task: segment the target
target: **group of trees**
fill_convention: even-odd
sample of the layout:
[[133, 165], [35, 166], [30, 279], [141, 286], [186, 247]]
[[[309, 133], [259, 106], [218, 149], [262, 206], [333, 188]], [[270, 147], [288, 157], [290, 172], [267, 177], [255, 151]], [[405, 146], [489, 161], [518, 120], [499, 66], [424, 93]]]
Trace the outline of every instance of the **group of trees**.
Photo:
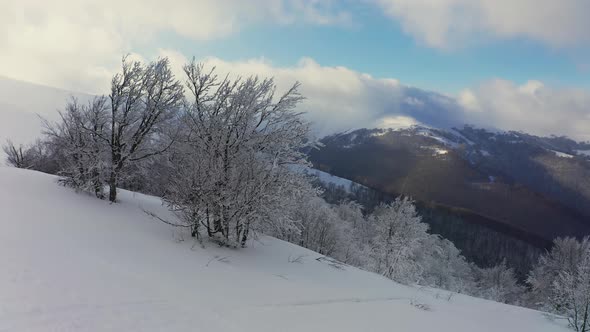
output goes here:
[[192, 62], [184, 67], [188, 94], [181, 117], [181, 131], [173, 155], [173, 165], [167, 192], [163, 197], [174, 211], [178, 212], [184, 222], [190, 226], [194, 235], [198, 236], [202, 229], [209, 237], [216, 236], [225, 242], [244, 246], [250, 233], [275, 227], [289, 229], [294, 223], [285, 212], [289, 204], [312, 189], [300, 175], [290, 170], [289, 166], [307, 163], [302, 149], [308, 144], [309, 125], [294, 108], [303, 98], [298, 92], [299, 85], [295, 84], [281, 96], [275, 96], [275, 86], [273, 80], [253, 77], [242, 79], [219, 78], [213, 71], [205, 71], [202, 65]]
[[172, 145], [176, 129], [170, 125], [176, 116], [183, 100], [183, 86], [173, 75], [166, 58], [145, 65], [123, 59], [122, 72], [114, 76], [111, 83], [111, 91], [108, 97], [96, 97], [85, 105], [73, 99], [60, 114], [61, 120], [55, 123], [46, 122], [46, 131], [47, 143], [57, 150], [59, 174], [63, 177], [64, 183], [77, 189], [92, 191], [99, 198], [104, 198], [104, 189], [108, 186], [108, 197], [111, 202], [117, 201], [117, 189], [121, 180], [132, 167], [150, 157], [163, 153]]
[[357, 202], [346, 200], [328, 203], [320, 190], [296, 165], [307, 165], [305, 148], [312, 146], [309, 125], [295, 107], [303, 100], [296, 83], [282, 95], [275, 95], [276, 86], [272, 79], [221, 77], [193, 61], [184, 66], [184, 84], [175, 77], [166, 58], [147, 64], [129, 61], [124, 57], [121, 72], [113, 77], [109, 96], [96, 97], [86, 103], [71, 100], [60, 114], [60, 120], [54, 123], [46, 122], [45, 138], [25, 148], [8, 142], [4, 147], [8, 163], [18, 168], [29, 168], [59, 175], [63, 184], [113, 202], [117, 202], [117, 188], [122, 187], [160, 195], [179, 220], [174, 225], [188, 228], [194, 237], [206, 236], [221, 244], [236, 247], [245, 246], [253, 234], [262, 232], [297, 244], [344, 263], [377, 273], [402, 283], [426, 285], [487, 298], [496, 301], [542, 307], [567, 316], [572, 326], [579, 331], [590, 331], [588, 316], [590, 307], [590, 240], [558, 239], [550, 253], [542, 256], [527, 280], [529, 291], [517, 281], [514, 271], [504, 263], [491, 267], [481, 268], [469, 263], [451, 241], [431, 233], [409, 198], [400, 197], [387, 204], [382, 204], [368, 212]]
[[361, 205], [352, 201], [344, 201], [338, 204], [330, 204], [318, 196], [300, 200], [292, 218], [298, 221], [298, 227], [289, 232], [271, 234], [283, 239], [313, 250], [347, 264], [380, 274], [386, 277], [404, 284], [419, 284], [482, 297], [502, 302], [517, 303], [524, 290], [518, 283], [513, 270], [503, 264], [490, 268], [482, 269], [467, 261], [453, 243], [437, 235], [428, 233], [428, 225], [422, 222], [412, 201], [408, 198], [399, 197], [389, 204], [382, 204], [369, 214], [364, 213]]
[[566, 317], [574, 330], [583, 332], [590, 331], [590, 239], [560, 238], [555, 240], [552, 249], [541, 256], [524, 283], [517, 279], [514, 269], [507, 266], [506, 262], [490, 267], [479, 267], [467, 261], [453, 243], [437, 235], [428, 233], [428, 225], [423, 223], [411, 199], [401, 197], [388, 204], [381, 204], [369, 215], [362, 213], [362, 206], [355, 202], [345, 201], [338, 204], [330, 204], [317, 196], [300, 202], [294, 219], [301, 221], [295, 232], [275, 235], [351, 265], [381, 274], [400, 283], [425, 285], [471, 295], [496, 301], [546, 310]]
[[590, 239], [586, 237], [581, 240], [570, 238], [560, 238], [555, 240], [551, 251], [542, 256], [536, 266], [531, 272], [527, 281], [531, 286], [533, 299], [538, 307], [566, 316], [569, 321], [571, 327], [580, 332], [590, 331]]
[[191, 229], [192, 235], [199, 238], [202, 234], [228, 245], [244, 246], [252, 232], [259, 232], [275, 228], [285, 230], [294, 227], [295, 223], [287, 212], [288, 205], [306, 195], [312, 195], [316, 192], [304, 175], [291, 170], [292, 165], [307, 164], [303, 150], [309, 144], [309, 125], [295, 108], [304, 98], [298, 93], [299, 83], [295, 84], [282, 95], [275, 95], [276, 85], [272, 79], [219, 77], [216, 73], [193, 61], [185, 65], [183, 83], [175, 77], [166, 58], [145, 64], [123, 58], [122, 71], [113, 77], [109, 95], [96, 97], [85, 103], [70, 99], [57, 122], [45, 121], [44, 139], [29, 147], [16, 146], [9, 142], [5, 147], [8, 163], [21, 168], [32, 168], [60, 175], [60, 182], [77, 190], [89, 192], [101, 199], [117, 202], [117, 188], [121, 187], [159, 194], [180, 219], [180, 225]]

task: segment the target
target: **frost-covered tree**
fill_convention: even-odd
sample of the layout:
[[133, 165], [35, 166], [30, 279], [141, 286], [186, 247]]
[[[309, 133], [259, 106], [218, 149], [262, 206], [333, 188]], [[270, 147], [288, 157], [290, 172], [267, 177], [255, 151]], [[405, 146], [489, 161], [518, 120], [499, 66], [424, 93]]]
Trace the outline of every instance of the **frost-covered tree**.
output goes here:
[[583, 332], [590, 331], [590, 254], [588, 251], [577, 265], [573, 271], [561, 271], [553, 282], [552, 287], [552, 296], [549, 300], [558, 313], [563, 314], [567, 317], [570, 327], [579, 332]]
[[358, 203], [354, 201], [344, 201], [334, 206], [335, 211], [340, 219], [345, 221], [349, 223], [354, 230], [368, 235], [370, 232], [368, 224], [363, 214], [362, 210], [362, 206]]
[[82, 104], [74, 99], [68, 102], [64, 111], [60, 113], [61, 121], [54, 124], [46, 123], [46, 134], [48, 138], [48, 143], [59, 154], [56, 158], [59, 169], [58, 175], [62, 176], [61, 182], [78, 190], [91, 191], [99, 198], [103, 198], [104, 180], [104, 171], [105, 147], [100, 138], [107, 129], [106, 111], [107, 107], [107, 99], [103, 97], [97, 97], [86, 104]]
[[530, 273], [527, 282], [531, 287], [532, 295], [536, 306], [544, 309], [554, 311], [558, 309], [549, 300], [555, 296], [553, 286], [556, 279], [563, 273], [570, 275], [575, 275], [578, 267], [590, 250], [590, 239], [587, 237], [581, 240], [570, 237], [554, 239], [552, 249], [540, 257], [538, 262]]
[[375, 228], [375, 236], [372, 242], [371, 254], [373, 270], [387, 277], [402, 283], [414, 283], [419, 281], [423, 272], [423, 267], [418, 258], [419, 251], [429, 236], [427, 232], [428, 226], [421, 222], [421, 218], [417, 213], [413, 202], [408, 198], [399, 197], [390, 204], [378, 207], [371, 218]]
[[359, 267], [365, 267], [367, 251], [363, 247], [363, 243], [359, 238], [360, 233], [354, 226], [360, 227], [365, 223], [359, 204], [352, 202], [346, 202], [336, 205], [329, 204], [320, 196], [316, 190], [300, 197], [289, 211], [280, 210], [290, 215], [296, 226], [288, 232], [272, 234], [282, 239], [312, 250], [324, 255], [337, 259], [343, 263]]
[[2, 147], [3, 150], [6, 156], [6, 163], [10, 166], [18, 168], [28, 168], [31, 166], [32, 162], [27, 153], [28, 148], [23, 146], [22, 144], [17, 146], [10, 140], [7, 140], [5, 144]]
[[333, 207], [339, 219], [340, 219], [338, 228], [342, 234], [342, 241], [339, 249], [340, 255], [338, 259], [347, 264], [359, 267], [364, 268], [368, 265], [368, 259], [370, 252], [370, 245], [373, 235], [373, 229], [368, 221], [364, 216], [362, 212], [362, 206], [356, 202], [352, 201], [345, 201]]
[[132, 62], [124, 58], [122, 64], [122, 71], [114, 76], [111, 83], [110, 102], [108, 113], [108, 135], [98, 135], [107, 146], [109, 151], [109, 158], [107, 162], [109, 194], [109, 200], [115, 203], [117, 196], [117, 188], [126, 167], [130, 165], [162, 153], [168, 149], [172, 144], [167, 124], [177, 113], [183, 98], [183, 90], [182, 85], [173, 75], [167, 58], [163, 58], [145, 65], [139, 62]]
[[173, 163], [174, 170], [166, 198], [171, 208], [179, 213], [185, 223], [193, 228], [193, 234], [198, 235], [202, 228], [209, 237], [214, 237], [232, 245], [245, 245], [250, 232], [272, 227], [267, 223], [274, 222], [274, 228], [292, 227], [292, 220], [277, 215], [284, 205], [289, 205], [302, 187], [302, 175], [293, 172], [288, 166], [295, 164], [307, 164], [302, 148], [308, 144], [309, 125], [295, 108], [303, 98], [298, 92], [299, 84], [295, 84], [281, 96], [276, 97], [274, 80], [251, 77], [244, 79], [219, 78], [214, 70], [205, 71], [203, 66], [193, 61], [185, 66], [186, 82], [189, 96], [185, 106], [183, 134], [180, 139], [179, 152]]
[[424, 268], [423, 279], [423, 284], [452, 291], [463, 293], [471, 293], [475, 287], [473, 278], [472, 267], [461, 254], [459, 249], [456, 248], [452, 242], [437, 235], [431, 235], [421, 250], [422, 254], [420, 258], [423, 263]]
[[333, 207], [328, 204], [320, 197], [317, 196], [301, 201], [300, 208], [295, 211], [294, 219], [298, 221], [299, 233], [296, 243], [303, 247], [310, 249], [324, 255], [333, 257], [339, 259], [344, 255], [342, 247], [346, 246], [347, 239], [346, 238], [351, 232], [348, 224], [340, 219]]
[[540, 257], [538, 263], [531, 272], [527, 281], [532, 289], [532, 293], [537, 306], [568, 317], [571, 327], [578, 331], [590, 331], [590, 323], [588, 319], [590, 299], [590, 240], [587, 236], [581, 240], [569, 237], [556, 239], [551, 250]]
[[97, 196], [102, 198], [105, 184], [109, 189], [109, 200], [115, 203], [117, 196], [117, 188], [123, 178], [131, 171], [137, 174], [141, 172], [142, 162], [167, 150], [174, 141], [174, 127], [169, 125], [170, 121], [176, 117], [183, 99], [183, 86], [173, 75], [166, 57], [147, 64], [129, 61], [124, 57], [122, 64], [122, 72], [113, 77], [109, 97], [96, 97], [87, 104], [81, 104], [75, 100], [70, 101], [63, 112], [60, 112], [61, 120], [54, 124], [46, 123], [47, 144], [56, 152], [59, 168], [59, 174], [63, 176], [64, 183], [79, 189], [93, 191]]
[[519, 285], [513, 269], [507, 267], [505, 261], [500, 264], [489, 268], [475, 268], [475, 276], [478, 290], [476, 295], [480, 297], [499, 302], [515, 304], [519, 304], [524, 292], [523, 287]]
[[8, 166], [20, 168], [30, 169], [43, 172], [50, 174], [56, 174], [59, 170], [57, 163], [58, 163], [59, 150], [55, 147], [47, 139], [37, 139], [35, 142], [29, 145], [20, 145], [16, 146], [9, 140], [3, 145], [3, 149], [6, 155], [6, 162]]

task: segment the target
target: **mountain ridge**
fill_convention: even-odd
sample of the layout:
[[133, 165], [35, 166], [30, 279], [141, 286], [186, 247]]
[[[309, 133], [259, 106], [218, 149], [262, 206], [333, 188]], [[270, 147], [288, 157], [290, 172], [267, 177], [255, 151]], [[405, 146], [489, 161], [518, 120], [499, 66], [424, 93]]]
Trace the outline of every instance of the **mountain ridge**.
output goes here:
[[[590, 222], [590, 191], [586, 190], [585, 184], [590, 173], [590, 156], [577, 151], [585, 151], [590, 145], [585, 142], [576, 142], [563, 137], [552, 137], [544, 138], [517, 132], [493, 132], [469, 126], [451, 131], [415, 126], [401, 129], [364, 129], [327, 136], [321, 140], [323, 147], [310, 152], [310, 158], [316, 168], [360, 183], [392, 195], [407, 194], [418, 200], [469, 209], [479, 214], [503, 221], [520, 220], [516, 227], [527, 231], [531, 229], [530, 219], [544, 215], [537, 213], [511, 213], [503, 214], [494, 207], [478, 206], [481, 202], [450, 192], [463, 190], [463, 194], [472, 193], [516, 209], [532, 208], [537, 204], [551, 213], [544, 216], [560, 217], [567, 222], [564, 232], [557, 231], [562, 225], [553, 221], [552, 231], [544, 232], [536, 229], [536, 234], [550, 240], [557, 235], [588, 234]], [[510, 204], [509, 200], [516, 197], [524, 201], [519, 204]], [[545, 176], [538, 185], [534, 185], [535, 176]], [[570, 172], [580, 173], [579, 178], [572, 179]], [[443, 185], [451, 186], [446, 190]]]

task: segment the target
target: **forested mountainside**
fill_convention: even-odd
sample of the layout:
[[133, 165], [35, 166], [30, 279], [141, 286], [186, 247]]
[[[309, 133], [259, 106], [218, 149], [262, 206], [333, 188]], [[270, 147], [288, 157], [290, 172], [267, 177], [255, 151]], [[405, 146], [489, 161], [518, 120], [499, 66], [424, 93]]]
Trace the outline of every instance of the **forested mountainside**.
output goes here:
[[[493, 264], [505, 259], [523, 276], [541, 251], [549, 246], [554, 238], [567, 235], [580, 236], [590, 233], [589, 194], [590, 182], [590, 144], [577, 142], [561, 137], [540, 137], [514, 132], [495, 132], [469, 127], [451, 130], [443, 130], [419, 127], [396, 130], [365, 129], [324, 137], [321, 148], [310, 151], [309, 155], [316, 168], [361, 184], [353, 193], [354, 199], [362, 202], [368, 209], [382, 201], [387, 201], [398, 195], [408, 195], [415, 199], [425, 222], [429, 223], [432, 231], [452, 240], [472, 260], [484, 265]], [[369, 194], [364, 186], [371, 188]]]
[[[464, 209], [455, 208], [438, 204], [427, 204], [423, 202], [415, 202], [423, 222], [428, 224], [430, 233], [439, 235], [453, 242], [465, 257], [479, 266], [490, 267], [506, 262], [509, 267], [513, 268], [519, 280], [524, 281], [527, 275], [542, 253], [552, 245], [551, 241], [506, 225]], [[359, 202], [363, 207], [364, 213], [369, 214], [380, 204], [392, 202], [395, 197], [365, 186], [336, 177], [327, 178], [324, 172], [317, 182], [324, 190], [323, 196], [327, 201], [333, 204], [345, 201], [352, 201]]]

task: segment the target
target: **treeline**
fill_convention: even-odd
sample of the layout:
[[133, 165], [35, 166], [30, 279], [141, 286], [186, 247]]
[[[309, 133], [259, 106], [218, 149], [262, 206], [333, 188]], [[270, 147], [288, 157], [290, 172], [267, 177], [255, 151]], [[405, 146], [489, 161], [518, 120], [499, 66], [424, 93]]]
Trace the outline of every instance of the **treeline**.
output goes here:
[[[394, 236], [385, 241], [393, 245], [383, 252], [381, 247], [373, 247], [369, 244], [369, 249], [364, 256], [366, 260], [357, 266], [387, 275], [397, 281], [421, 284], [463, 293], [496, 301], [519, 305], [555, 313], [566, 317], [571, 328], [577, 331], [590, 331], [590, 239], [560, 238], [554, 240], [549, 250], [542, 250], [518, 240], [512, 240], [492, 231], [457, 219], [456, 223], [447, 218], [458, 218], [453, 215], [440, 214], [423, 206], [421, 212], [439, 219], [429, 220], [430, 228], [423, 222], [428, 219], [417, 215], [418, 209], [407, 199], [393, 199], [369, 188], [354, 184], [348, 189], [328, 183], [320, 183], [325, 189], [324, 196], [328, 202], [345, 202], [334, 206], [337, 211], [354, 208], [356, 213], [343, 213], [344, 219], [357, 218], [353, 225], [366, 225], [374, 234], [368, 238], [382, 244], [384, 234], [397, 234], [404, 238], [402, 245], [409, 256], [397, 255], [393, 243], [401, 243]], [[495, 248], [499, 255], [491, 259], [483, 258], [484, 269], [467, 261], [453, 243], [436, 234], [450, 234], [458, 239], [470, 243], [469, 248], [487, 250]], [[411, 262], [407, 264], [394, 264], [397, 269], [383, 271], [382, 257], [403, 257]], [[352, 196], [368, 205], [363, 214], [359, 203], [346, 203]], [[514, 268], [507, 266], [508, 259], [522, 269], [529, 267], [526, 272], [516, 273]], [[367, 230], [351, 232], [355, 234], [367, 234]], [[496, 259], [502, 259], [500, 263], [492, 264]], [[415, 247], [413, 240], [421, 244]], [[383, 220], [398, 221], [388, 223]], [[404, 230], [397, 230], [396, 225]], [[347, 256], [340, 256], [343, 261]]]
[[[451, 241], [470, 262], [482, 267], [492, 267], [505, 262], [508, 267], [513, 268], [519, 282], [524, 283], [530, 271], [543, 252], [551, 247], [551, 241], [547, 241], [531, 235], [516, 231], [493, 220], [488, 219], [466, 210], [459, 211], [455, 208], [442, 205], [416, 201], [415, 204], [423, 222], [429, 225], [429, 233], [437, 234]], [[394, 197], [371, 188], [359, 185], [353, 182], [350, 188], [344, 188], [333, 184], [316, 181], [315, 184], [324, 188], [323, 197], [329, 202], [335, 204], [349, 199], [362, 205], [365, 214], [370, 213], [381, 204], [393, 201]]]
[[304, 99], [298, 92], [299, 83], [277, 96], [273, 79], [221, 77], [194, 61], [185, 65], [183, 83], [172, 74], [167, 58], [146, 64], [123, 59], [121, 72], [113, 77], [109, 94], [84, 103], [74, 100], [69, 101], [55, 124], [46, 120], [44, 138], [29, 147], [18, 147], [11, 143], [4, 145], [8, 163], [17, 167], [34, 169], [59, 175], [61, 184], [117, 203], [117, 188], [125, 188], [158, 195], [178, 217], [178, 221], [161, 220], [174, 226], [186, 228], [199, 241], [206, 239], [233, 248], [245, 247], [252, 237], [259, 233], [271, 235], [311, 249], [340, 262], [378, 273], [401, 283], [431, 286], [508, 303], [551, 307], [556, 312], [568, 314], [574, 325], [585, 323], [588, 312], [588, 244], [571, 239], [559, 240], [551, 253], [543, 256], [529, 278], [530, 292], [518, 283], [514, 270], [503, 263], [487, 268], [480, 268], [466, 259], [451, 241], [430, 233], [412, 200], [400, 197], [366, 211], [358, 202], [330, 198], [328, 203], [310, 177], [297, 169], [301, 166], [309, 166], [304, 151], [315, 144], [310, 138], [310, 125], [295, 108]]

